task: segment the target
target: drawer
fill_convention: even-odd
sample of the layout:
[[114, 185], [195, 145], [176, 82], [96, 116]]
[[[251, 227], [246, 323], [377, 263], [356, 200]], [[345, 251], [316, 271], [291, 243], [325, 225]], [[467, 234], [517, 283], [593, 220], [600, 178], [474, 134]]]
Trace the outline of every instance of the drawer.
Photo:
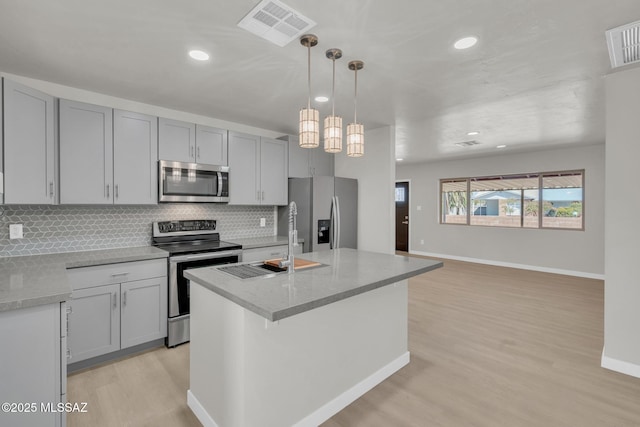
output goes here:
[[166, 276], [168, 267], [167, 260], [163, 259], [140, 261], [76, 268], [67, 270], [68, 279], [73, 290], [83, 289], [103, 285], [120, 283]]

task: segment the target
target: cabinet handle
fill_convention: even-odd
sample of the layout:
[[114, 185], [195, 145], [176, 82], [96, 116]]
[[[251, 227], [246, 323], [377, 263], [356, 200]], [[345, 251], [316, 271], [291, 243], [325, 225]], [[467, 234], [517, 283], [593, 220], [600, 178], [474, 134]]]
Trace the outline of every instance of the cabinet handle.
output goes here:
[[71, 349], [67, 348], [66, 353], [66, 357], [68, 360], [72, 359]]
[[106, 198], [109, 198], [110, 196], [110, 186], [111, 185], [107, 184], [106, 189]]
[[257, 191], [256, 194], [256, 198], [259, 202], [260, 198], [260, 191]]
[[115, 291], [112, 296], [113, 302], [113, 309], [116, 309], [117, 307], [117, 294]]
[[264, 193], [266, 192], [262, 191], [261, 194], [261, 200], [264, 201], [265, 195]]
[[123, 301], [122, 306], [125, 307], [127, 302], [127, 292], [126, 290], [123, 294]]
[[190, 146], [190, 157], [193, 158], [194, 156], [194, 146]]
[[119, 186], [117, 183], [115, 186], [115, 198], [117, 199], [119, 196]]
[[200, 147], [197, 147], [197, 158], [200, 158]]
[[122, 272], [120, 273], [114, 273], [110, 275], [113, 277], [124, 276], [130, 274], [127, 272]]
[[52, 182], [49, 183], [50, 194], [50, 198], [53, 198], [54, 196], [54, 192], [53, 194], [54, 189], [54, 187], [53, 189], [54, 183]]

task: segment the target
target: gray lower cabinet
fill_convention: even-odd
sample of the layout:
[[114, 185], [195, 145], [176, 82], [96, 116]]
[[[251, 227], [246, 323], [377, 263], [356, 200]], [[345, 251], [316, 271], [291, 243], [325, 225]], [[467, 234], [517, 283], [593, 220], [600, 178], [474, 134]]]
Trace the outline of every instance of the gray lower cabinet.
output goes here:
[[59, 106], [60, 136], [60, 204], [157, 204], [157, 117], [68, 100], [60, 100]]
[[[242, 262], [256, 262], [271, 259], [282, 258], [287, 255], [288, 245], [277, 245], [275, 246], [252, 248], [243, 250], [243, 255]], [[294, 246], [294, 255], [302, 254], [304, 245], [300, 244], [298, 246]]]
[[288, 187], [287, 142], [285, 141], [234, 132], [229, 132], [229, 160], [230, 174], [229, 178], [230, 204], [243, 205], [286, 205], [288, 201]]
[[4, 202], [8, 204], [56, 204], [57, 183], [56, 174], [56, 151], [54, 121], [54, 97], [3, 78], [3, 94], [4, 104], [3, 113], [4, 133]]
[[70, 307], [68, 342], [70, 357], [67, 362], [74, 363], [166, 337], [167, 331], [167, 268], [166, 259], [114, 264], [68, 270], [69, 279], [73, 288], [72, 299], [68, 302]]
[[64, 361], [66, 349], [65, 303], [53, 303], [45, 305], [0, 312], [0, 341], [2, 345], [0, 369], [0, 401], [10, 403], [9, 411], [0, 413], [0, 424], [4, 426], [26, 427], [39, 426], [65, 426], [65, 416], [57, 411], [57, 404], [66, 402], [66, 365]]

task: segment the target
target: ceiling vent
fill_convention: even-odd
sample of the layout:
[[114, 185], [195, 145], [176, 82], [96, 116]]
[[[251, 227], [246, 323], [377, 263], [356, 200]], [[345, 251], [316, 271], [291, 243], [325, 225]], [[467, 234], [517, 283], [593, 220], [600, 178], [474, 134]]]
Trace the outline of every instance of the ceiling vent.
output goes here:
[[474, 140], [470, 140], [472, 141], [466, 141], [455, 143], [456, 146], [463, 147], [468, 147], [473, 146], [481, 144], [480, 143]]
[[308, 18], [302, 15], [290, 7], [277, 0], [263, 0], [238, 23], [238, 26], [281, 47], [296, 39], [303, 34], [316, 25], [316, 23]]
[[610, 58], [613, 69], [614, 68], [634, 63], [640, 62], [640, 21], [632, 23], [606, 31], [606, 35]]

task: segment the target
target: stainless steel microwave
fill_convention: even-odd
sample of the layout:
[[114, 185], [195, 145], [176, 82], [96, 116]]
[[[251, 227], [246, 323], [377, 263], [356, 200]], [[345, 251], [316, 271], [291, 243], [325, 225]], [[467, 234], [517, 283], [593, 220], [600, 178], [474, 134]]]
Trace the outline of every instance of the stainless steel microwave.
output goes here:
[[229, 167], [195, 163], [179, 162], [159, 160], [159, 202], [229, 202], [229, 186], [228, 182], [229, 172]]

